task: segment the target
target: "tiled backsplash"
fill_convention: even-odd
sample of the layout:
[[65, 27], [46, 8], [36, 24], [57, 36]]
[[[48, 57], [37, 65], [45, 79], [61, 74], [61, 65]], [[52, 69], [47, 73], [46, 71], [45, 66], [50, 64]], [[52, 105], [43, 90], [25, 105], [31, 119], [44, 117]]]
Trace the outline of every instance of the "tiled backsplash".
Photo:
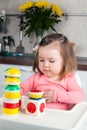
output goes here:
[[[58, 33], [62, 33], [68, 37], [70, 41], [76, 43], [75, 47], [74, 48], [76, 55], [82, 57], [87, 57], [87, 25], [87, 16], [69, 16], [67, 20], [66, 19], [65, 17], [62, 17], [62, 22], [61, 22], [57, 25], [54, 26], [57, 28]], [[49, 1], [58, 4], [61, 8], [64, 14], [65, 13], [84, 14], [84, 13], [87, 14], [87, 0], [79, 0], [79, 3], [78, 0], [53, 0], [47, 0]], [[13, 0], [15, 1], [9, 0], [0, 0], [0, 14], [2, 10], [5, 10], [6, 14], [15, 14], [20, 13], [18, 9], [19, 5], [30, 0]], [[12, 35], [14, 38], [16, 44], [15, 49], [19, 44], [19, 18], [15, 17], [9, 17], [8, 20], [8, 25], [7, 30], [8, 28], [8, 34], [6, 35]], [[28, 53], [32, 53], [32, 49], [35, 42], [35, 38], [36, 37], [32, 36], [28, 38], [27, 37], [23, 37], [23, 45], [25, 48], [25, 52]], [[50, 29], [45, 35], [52, 32]], [[0, 37], [3, 37], [1, 36], [6, 34], [0, 34]]]

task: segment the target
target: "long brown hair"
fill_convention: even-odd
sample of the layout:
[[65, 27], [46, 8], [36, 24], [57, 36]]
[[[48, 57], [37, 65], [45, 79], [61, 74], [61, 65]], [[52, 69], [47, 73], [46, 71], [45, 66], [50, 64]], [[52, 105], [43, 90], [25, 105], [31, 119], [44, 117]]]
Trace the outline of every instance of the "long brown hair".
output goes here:
[[[41, 40], [41, 42], [39, 44], [39, 48], [41, 47], [48, 46], [46, 45], [52, 44], [56, 42], [57, 46], [56, 44], [56, 48], [58, 48], [58, 50], [59, 50], [63, 60], [63, 64], [64, 64], [62, 69], [59, 75], [60, 76], [60, 80], [61, 79], [68, 74], [73, 73], [77, 68], [77, 62], [76, 57], [74, 53], [73, 48], [70, 43], [68, 39], [64, 35], [60, 34], [51, 34], [46, 36]], [[38, 59], [38, 57], [39, 49], [38, 50], [35, 57], [33, 68], [34, 71], [36, 71], [36, 69], [40, 72], [38, 65], [39, 64]]]

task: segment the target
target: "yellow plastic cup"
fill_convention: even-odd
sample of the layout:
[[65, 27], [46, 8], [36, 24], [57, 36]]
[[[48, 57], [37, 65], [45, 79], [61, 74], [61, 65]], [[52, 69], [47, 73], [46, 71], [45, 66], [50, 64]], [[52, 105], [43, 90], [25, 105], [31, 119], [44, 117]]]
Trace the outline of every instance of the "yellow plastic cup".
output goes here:
[[29, 93], [29, 97], [35, 99], [42, 98], [43, 92], [44, 91], [38, 90], [31, 90]]
[[5, 71], [5, 76], [8, 77], [16, 77], [20, 78], [21, 74], [21, 71], [18, 69], [13, 67], [11, 68], [7, 68]]
[[17, 108], [14, 109], [2, 108], [2, 112], [3, 114], [12, 115], [18, 114], [19, 109]]
[[16, 92], [18, 91], [13, 92], [9, 91], [4, 91], [4, 97], [10, 99], [20, 99], [21, 95], [20, 97], [20, 91]]

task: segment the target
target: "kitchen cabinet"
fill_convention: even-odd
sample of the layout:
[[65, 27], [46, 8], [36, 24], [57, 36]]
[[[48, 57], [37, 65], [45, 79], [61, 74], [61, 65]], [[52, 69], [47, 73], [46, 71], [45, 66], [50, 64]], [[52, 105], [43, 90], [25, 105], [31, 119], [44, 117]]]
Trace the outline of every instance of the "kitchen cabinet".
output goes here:
[[[32, 54], [23, 54], [23, 56], [0, 56], [0, 64], [8, 64], [17, 65], [28, 66], [32, 66], [34, 61], [34, 55]], [[77, 62], [78, 68], [76, 69], [81, 70], [87, 70], [87, 58], [82, 57], [84, 58], [78, 57], [77, 58]]]

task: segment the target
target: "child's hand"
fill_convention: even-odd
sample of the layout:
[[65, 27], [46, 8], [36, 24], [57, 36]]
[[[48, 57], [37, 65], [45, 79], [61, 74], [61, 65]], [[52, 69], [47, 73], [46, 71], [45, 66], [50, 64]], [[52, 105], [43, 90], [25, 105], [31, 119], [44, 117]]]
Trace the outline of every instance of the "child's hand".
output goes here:
[[44, 98], [46, 99], [46, 102], [50, 102], [48, 103], [53, 102], [53, 100], [54, 90], [48, 90], [44, 92], [43, 97]]

